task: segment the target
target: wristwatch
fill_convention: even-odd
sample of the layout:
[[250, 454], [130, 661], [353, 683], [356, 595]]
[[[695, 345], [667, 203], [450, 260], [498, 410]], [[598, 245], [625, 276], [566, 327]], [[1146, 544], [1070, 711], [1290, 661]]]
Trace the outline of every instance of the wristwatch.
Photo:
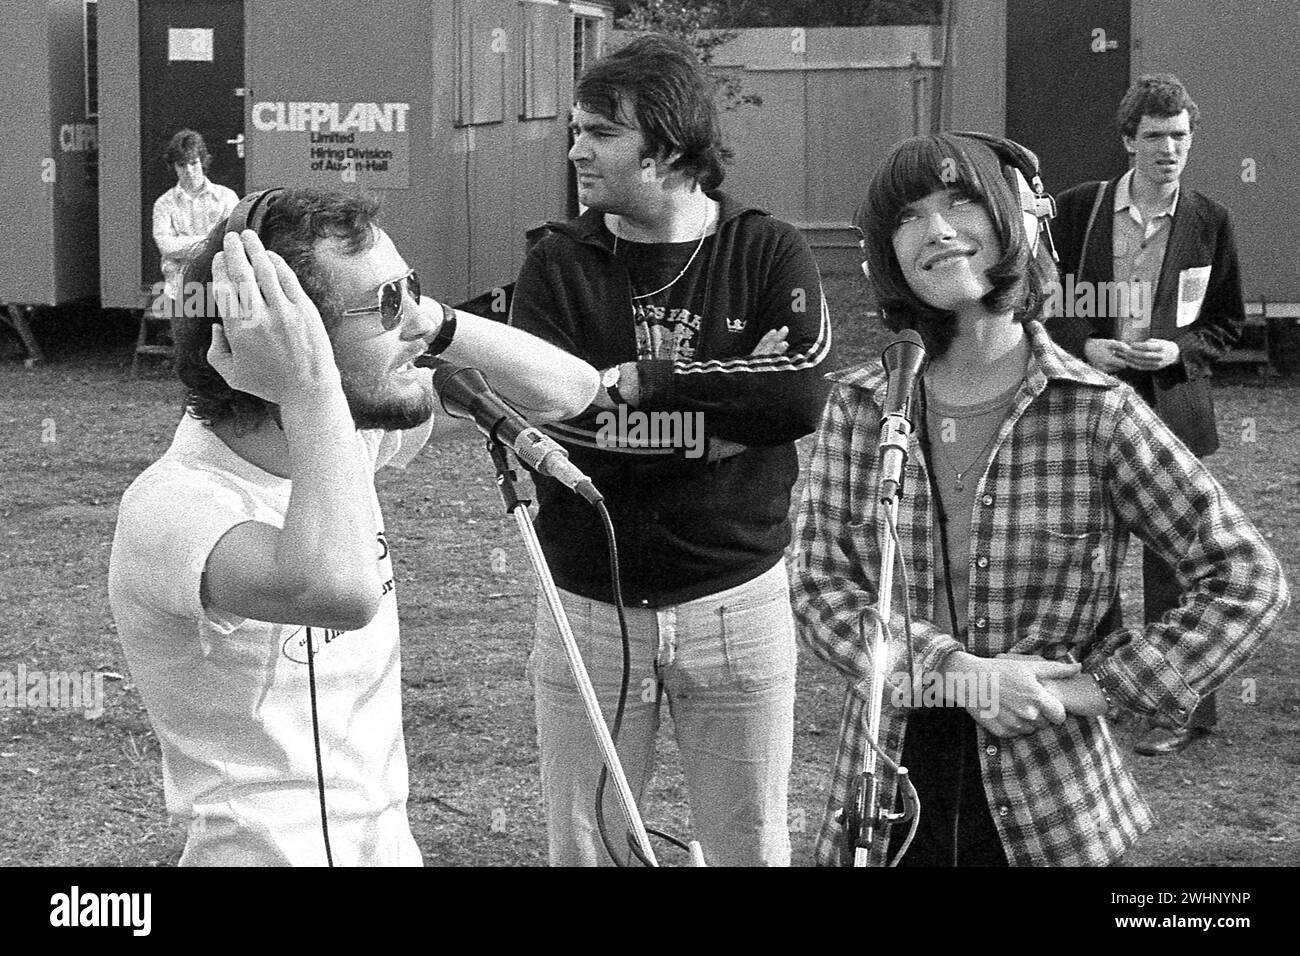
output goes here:
[[1106, 705], [1106, 710], [1103, 715], [1109, 721], [1113, 721], [1120, 715], [1120, 709], [1113, 699], [1111, 695], [1102, 684], [1098, 675], [1094, 670], [1085, 671], [1093, 680]]
[[456, 311], [445, 303], [441, 303], [444, 314], [443, 320], [434, 338], [430, 343], [427, 354], [431, 356], [440, 355], [451, 343], [457, 329], [457, 318]]
[[618, 385], [621, 375], [621, 365], [615, 365], [601, 373], [601, 383], [612, 403], [616, 406], [627, 403], [618, 390]]

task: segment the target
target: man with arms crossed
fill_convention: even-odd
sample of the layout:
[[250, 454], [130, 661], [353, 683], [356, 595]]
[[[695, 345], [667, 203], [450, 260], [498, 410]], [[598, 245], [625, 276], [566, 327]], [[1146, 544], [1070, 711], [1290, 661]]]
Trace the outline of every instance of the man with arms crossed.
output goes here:
[[[516, 288], [511, 321], [603, 369], [603, 388], [585, 414], [552, 429], [606, 497], [618, 540], [631, 642], [631, 691], [619, 749], [632, 789], [640, 792], [651, 774], [661, 699], [668, 698], [685, 771], [695, 833], [710, 865], [788, 865], [786, 798], [792, 746], [795, 645], [783, 551], [790, 538], [789, 495], [799, 467], [793, 441], [814, 430], [827, 390], [822, 378], [830, 351], [830, 329], [815, 262], [796, 229], [719, 192], [724, 155], [711, 83], [684, 44], [650, 35], [595, 63], [579, 83], [572, 124], [579, 199], [588, 210], [575, 220], [558, 224], [530, 250]], [[548, 612], [539, 604], [533, 670], [551, 863], [592, 865], [612, 863], [596, 832], [594, 796], [601, 764]], [[538, 482], [539, 534], [606, 716], [614, 713], [623, 659], [605, 540], [597, 515], [547, 479]], [[638, 436], [663, 423], [679, 425], [677, 447], [655, 447]], [[615, 853], [626, 855], [620, 817], [609, 792], [604, 803]]]
[[435, 401], [430, 372], [412, 365], [427, 350], [480, 367], [501, 392], [541, 419], [565, 417], [586, 406], [598, 386], [596, 370], [531, 336], [420, 297], [418, 279], [375, 219], [377, 205], [371, 200], [314, 190], [279, 191], [258, 228], [236, 234], [219, 225], [185, 275], [190, 283], [213, 280], [217, 314], [177, 320], [178, 371], [187, 388], [187, 409], [169, 451], [136, 480], [123, 497], [110, 565], [110, 598], [120, 638], [160, 742], [168, 809], [190, 823], [182, 865], [419, 865], [422, 859], [407, 825], [407, 769], [401, 719], [398, 620], [391, 559], [372, 475], [382, 464], [407, 463], [429, 437]]
[[[1233, 231], [1227, 210], [1194, 190], [1179, 187], [1200, 112], [1179, 80], [1171, 74], [1143, 75], [1124, 95], [1117, 116], [1125, 147], [1133, 159], [1133, 169], [1108, 183], [1084, 183], [1061, 194], [1055, 231], [1059, 236], [1062, 271], [1103, 290], [1113, 280], [1136, 292], [1117, 299], [1124, 315], [1058, 316], [1049, 321], [1048, 330], [1059, 344], [1099, 369], [1128, 382], [1195, 455], [1204, 457], [1219, 447], [1210, 383], [1211, 366], [1238, 339], [1245, 317]], [[1136, 742], [1135, 752], [1148, 756], [1178, 753], [1217, 723], [1216, 698], [1212, 693], [1198, 706], [1188, 726], [1175, 728], [1158, 721]], [[1177, 606], [1180, 589], [1176, 571], [1149, 549], [1143, 548], [1144, 619], [1151, 624]], [[1110, 298], [1100, 294], [1095, 297], [1102, 313]]]

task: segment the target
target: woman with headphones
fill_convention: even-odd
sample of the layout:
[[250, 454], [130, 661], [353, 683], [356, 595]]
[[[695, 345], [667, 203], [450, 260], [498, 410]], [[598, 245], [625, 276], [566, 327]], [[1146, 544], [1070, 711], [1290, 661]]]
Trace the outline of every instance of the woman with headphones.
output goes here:
[[[919, 383], [897, 524], [900, 571], [880, 728], [880, 805], [892, 810], [902, 763], [916, 788], [921, 806], [914, 839], [902, 861], [909, 865], [1104, 865], [1116, 862], [1152, 822], [1150, 811], [1124, 768], [1104, 716], [1111, 706], [1186, 721], [1198, 701], [1241, 664], [1288, 601], [1280, 566], [1255, 529], [1204, 468], [1129, 388], [1072, 357], [1052, 343], [1039, 320], [1056, 276], [1044, 227], [1052, 207], [1037, 181], [1037, 157], [1016, 143], [976, 134], [945, 133], [910, 139], [896, 146], [876, 173], [856, 217], [869, 276], [887, 327], [919, 332], [930, 362]], [[879, 362], [835, 372], [800, 509], [794, 599], [801, 641], [849, 680], [829, 806], [817, 844], [818, 862], [831, 865], [852, 856], [840, 822], [862, 767], [871, 658], [860, 621], [877, 602], [881, 529], [877, 446], [887, 382]], [[1184, 572], [1182, 602], [1158, 623], [1099, 634], [1096, 626], [1113, 600], [1131, 532]], [[906, 827], [876, 827], [868, 858], [879, 865], [903, 849]]]

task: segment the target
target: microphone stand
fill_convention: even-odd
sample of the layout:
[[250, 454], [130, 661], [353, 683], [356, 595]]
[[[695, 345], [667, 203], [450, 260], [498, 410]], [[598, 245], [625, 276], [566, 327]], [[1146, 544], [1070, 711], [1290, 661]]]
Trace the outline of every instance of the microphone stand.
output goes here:
[[[867, 746], [864, 750], [862, 769], [852, 785], [848, 803], [843, 812], [842, 821], [847, 845], [854, 849], [854, 867], [866, 867], [876, 828], [908, 821], [917, 810], [910, 787], [901, 786], [907, 775], [907, 768], [899, 767], [897, 775], [904, 798], [904, 809], [900, 812], [889, 811], [879, 806], [877, 767], [881, 717], [887, 662], [887, 641], [886, 626], [891, 614], [896, 547], [891, 528], [896, 528], [902, 479], [895, 487], [882, 489], [879, 509], [880, 558], [878, 597], [876, 605], [866, 610], [859, 619], [859, 634], [868, 615], [875, 617], [875, 631], [871, 649], [872, 669], [867, 709]], [[908, 430], [905, 420], [890, 415], [882, 426], [882, 446], [888, 443], [907, 451]]]
[[530, 500], [518, 498], [514, 484], [515, 475], [509, 464], [503, 447], [489, 435], [487, 441], [487, 448], [497, 473], [497, 486], [507, 513], [515, 517], [539, 585], [564, 646], [570, 669], [581, 698], [590, 726], [614, 787], [616, 799], [632, 836], [644, 857], [653, 866], [658, 866], [650, 841], [597, 699], [532, 522], [528, 507]]

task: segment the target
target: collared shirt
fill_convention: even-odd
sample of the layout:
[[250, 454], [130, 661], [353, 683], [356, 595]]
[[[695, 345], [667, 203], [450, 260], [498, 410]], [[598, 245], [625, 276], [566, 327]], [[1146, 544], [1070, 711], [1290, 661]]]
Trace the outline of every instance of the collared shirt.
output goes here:
[[[1256, 530], [1204, 467], [1130, 389], [1072, 357], [1052, 343], [1039, 323], [1029, 323], [1032, 351], [1024, 381], [1001, 427], [969, 516], [970, 530], [969, 554], [952, 562], [969, 573], [966, 646], [935, 624], [935, 578], [925, 570], [936, 530], [925, 467], [913, 435], [897, 522], [903, 559], [913, 561], [906, 594], [915, 614], [910, 633], [918, 681], [930, 680], [959, 649], [987, 659], [1008, 651], [1060, 661], [1073, 654], [1119, 706], [1184, 723], [1199, 701], [1243, 662], [1288, 601], [1280, 566]], [[877, 529], [877, 438], [887, 381], [878, 363], [839, 372], [820, 427], [799, 514], [793, 597], [801, 642], [850, 679], [828, 813], [816, 844], [819, 863], [837, 863], [844, 837], [830, 815], [843, 806], [865, 752], [871, 628], [868, 616], [864, 643], [858, 619], [875, 603], [880, 552]], [[1153, 820], [1123, 764], [1106, 720], [1069, 715], [1063, 724], [1008, 738], [978, 729], [984, 791], [1008, 860], [1014, 865], [1101, 865], [1117, 860]], [[1116, 594], [1130, 533], [1135, 533], [1178, 572], [1184, 591], [1179, 607], [1157, 622], [1097, 636], [1095, 628]], [[892, 761], [900, 759], [908, 713], [892, 683], [905, 675], [905, 656], [894, 650], [881, 715], [881, 745]], [[896, 776], [881, 763], [882, 805], [894, 807]], [[904, 620], [896, 601], [890, 625], [897, 643], [904, 639]], [[870, 850], [873, 863], [884, 863], [884, 841], [879, 838]]]
[[1176, 186], [1167, 206], [1144, 220], [1141, 211], [1132, 198], [1130, 189], [1133, 173], [1132, 169], [1117, 182], [1113, 206], [1113, 275], [1116, 282], [1129, 282], [1129, 288], [1137, 293], [1127, 296], [1128, 314], [1116, 316], [1116, 338], [1131, 343], [1142, 341], [1150, 337], [1153, 301], [1178, 200], [1178, 190]]
[[233, 210], [238, 202], [238, 197], [233, 190], [208, 180], [199, 192], [192, 195], [179, 184], [161, 195], [155, 202], [153, 212], [153, 236], [161, 254], [161, 269], [167, 284], [167, 294], [174, 300], [179, 300], [181, 275], [194, 245], [203, 241], [210, 230]]

